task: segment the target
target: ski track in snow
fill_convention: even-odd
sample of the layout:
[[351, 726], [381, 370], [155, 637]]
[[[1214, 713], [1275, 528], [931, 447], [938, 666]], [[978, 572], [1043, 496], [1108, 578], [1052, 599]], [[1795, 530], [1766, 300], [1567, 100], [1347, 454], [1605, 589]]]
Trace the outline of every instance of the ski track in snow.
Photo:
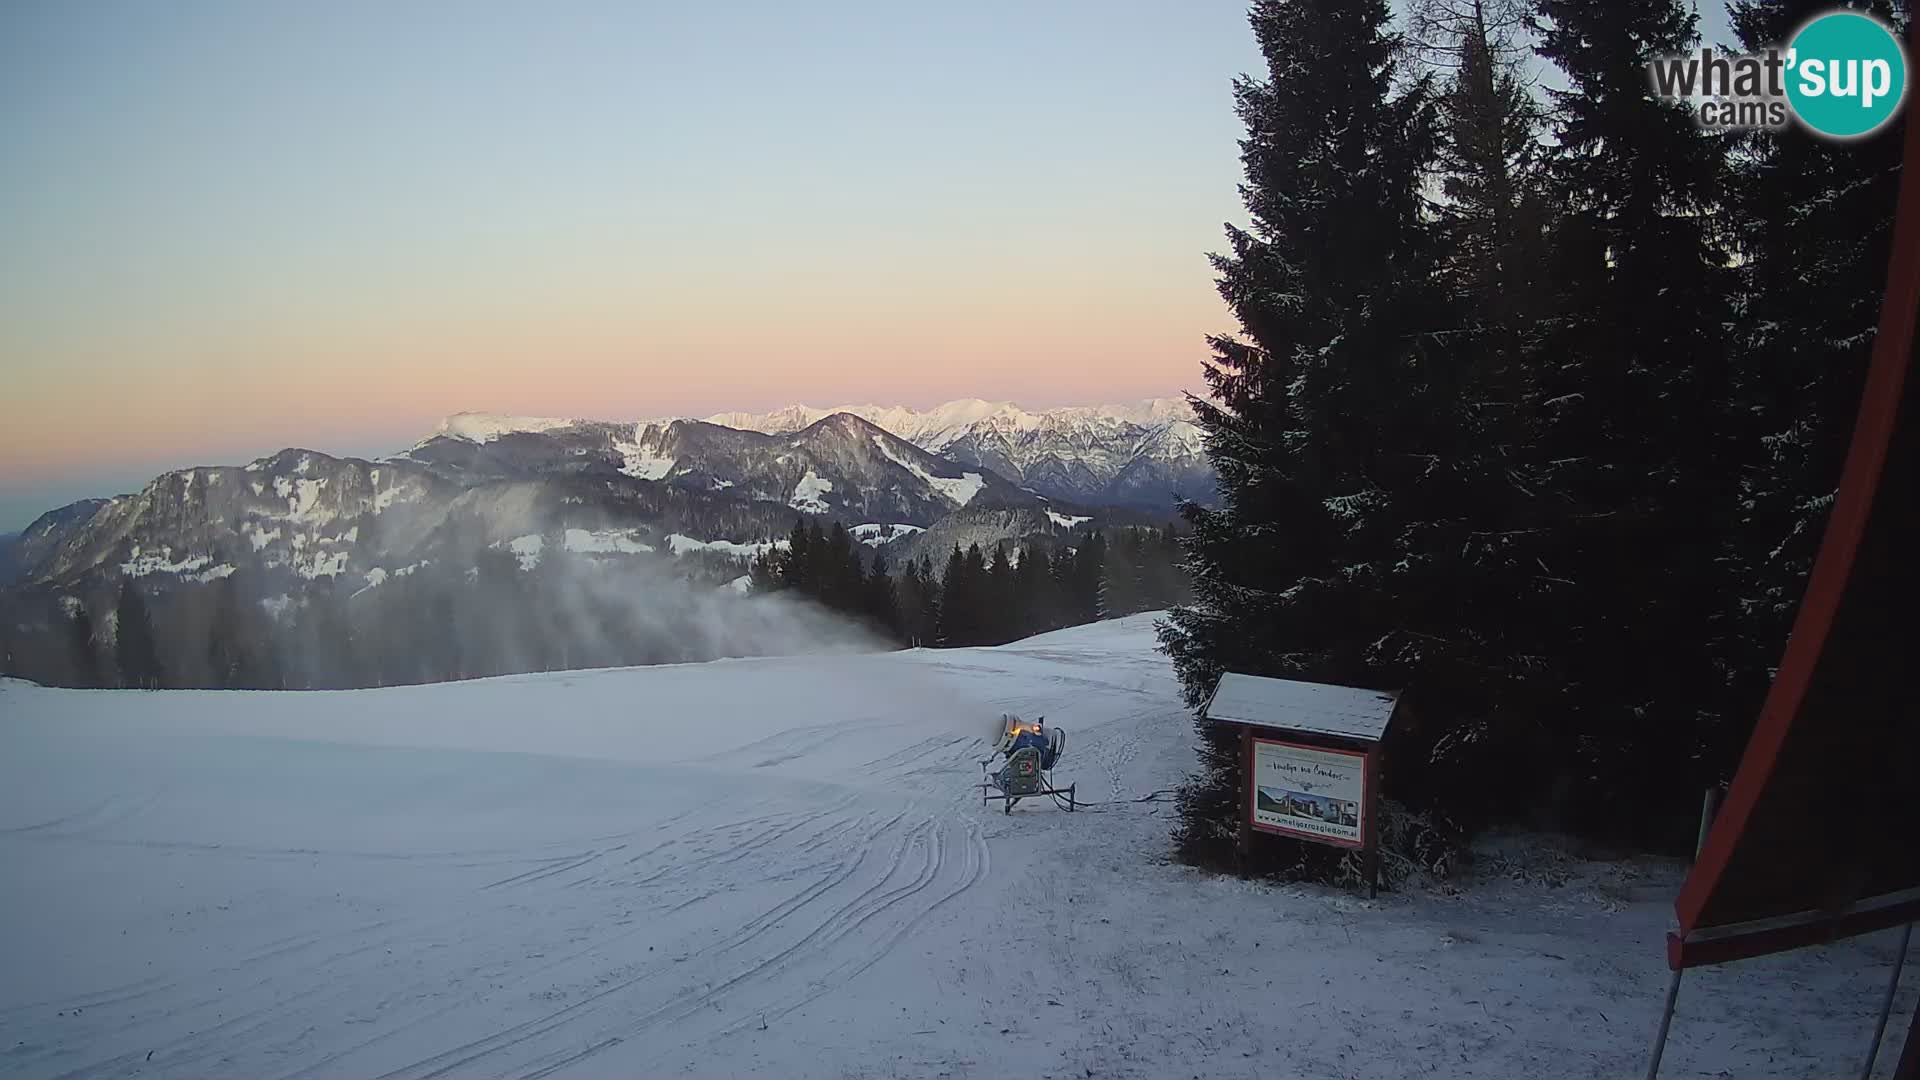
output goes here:
[[[1495, 844], [1470, 880], [1363, 900], [1334, 890], [1257, 884], [1200, 874], [1168, 862], [1169, 804], [1129, 800], [1175, 783], [1192, 764], [1191, 727], [1144, 616], [987, 649], [748, 661], [514, 677], [422, 688], [304, 694], [56, 691], [0, 682], [0, 1076], [33, 1077], [523, 1077], [680, 1074], [796, 1076], [1637, 1075], [1665, 985], [1661, 943], [1680, 867], [1666, 860], [1582, 863], [1536, 837]], [[1892, 956], [1888, 934], [1689, 975], [1662, 1075], [1821, 1076], [1865, 1041]], [[1068, 816], [1044, 799], [983, 808], [975, 785], [990, 726], [1003, 710], [1060, 724], [1071, 740], [1057, 778], [1095, 806]]]

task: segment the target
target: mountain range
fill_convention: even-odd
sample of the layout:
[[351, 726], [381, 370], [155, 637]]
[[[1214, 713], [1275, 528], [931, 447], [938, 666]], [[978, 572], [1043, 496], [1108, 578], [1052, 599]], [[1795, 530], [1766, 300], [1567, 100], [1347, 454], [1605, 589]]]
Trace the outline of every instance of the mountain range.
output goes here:
[[1189, 404], [1182, 398], [1164, 398], [1120, 406], [1070, 407], [1031, 412], [1012, 403], [963, 399], [922, 411], [865, 405], [821, 409], [793, 406], [766, 414], [724, 413], [707, 419], [734, 428], [781, 434], [801, 429], [826, 415], [844, 413], [858, 416], [929, 451], [965, 464], [989, 469], [1044, 497], [1097, 505], [1127, 505], [1162, 511], [1175, 495], [1200, 499], [1212, 496], [1214, 481]]
[[215, 581], [244, 570], [262, 597], [293, 594], [322, 579], [360, 592], [428, 561], [467, 564], [485, 548], [511, 550], [528, 569], [555, 548], [590, 557], [711, 555], [737, 573], [738, 560], [777, 541], [798, 517], [846, 522], [863, 543], [899, 559], [962, 544], [1068, 532], [1091, 523], [1168, 516], [1176, 498], [1211, 495], [1212, 482], [1186, 402], [1166, 399], [1125, 406], [1028, 411], [1009, 403], [958, 401], [925, 411], [869, 406], [623, 422], [456, 413], [408, 450], [376, 462], [293, 448], [243, 466], [206, 466], [165, 472], [134, 494], [80, 501], [44, 514], [0, 550], [0, 585], [65, 589], [131, 576], [186, 583]]

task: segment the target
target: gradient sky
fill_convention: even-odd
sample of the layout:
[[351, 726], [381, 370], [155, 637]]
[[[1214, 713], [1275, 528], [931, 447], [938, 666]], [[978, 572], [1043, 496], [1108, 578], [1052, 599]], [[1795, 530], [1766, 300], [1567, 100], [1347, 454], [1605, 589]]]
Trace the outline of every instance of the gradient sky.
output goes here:
[[1205, 333], [1231, 327], [1204, 259], [1239, 210], [1231, 77], [1260, 67], [1240, 0], [799, 3], [497, 2], [242, 3], [225, 0], [8, 0], [0, 19], [0, 532], [72, 498], [130, 490], [167, 467], [244, 461], [287, 445], [372, 456], [404, 448], [448, 412], [470, 410], [624, 418], [853, 401], [921, 405], [975, 395], [1039, 405], [1163, 396], [1197, 385]]

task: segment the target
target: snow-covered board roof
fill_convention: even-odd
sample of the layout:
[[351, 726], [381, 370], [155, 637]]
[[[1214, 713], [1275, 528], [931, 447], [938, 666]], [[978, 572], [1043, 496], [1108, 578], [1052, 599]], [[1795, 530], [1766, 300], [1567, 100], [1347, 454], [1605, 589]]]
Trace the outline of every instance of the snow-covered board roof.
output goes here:
[[1383, 735], [1397, 703], [1397, 695], [1388, 692], [1328, 684], [1287, 680], [1234, 673], [1223, 674], [1202, 714], [1209, 721], [1246, 724], [1378, 742]]

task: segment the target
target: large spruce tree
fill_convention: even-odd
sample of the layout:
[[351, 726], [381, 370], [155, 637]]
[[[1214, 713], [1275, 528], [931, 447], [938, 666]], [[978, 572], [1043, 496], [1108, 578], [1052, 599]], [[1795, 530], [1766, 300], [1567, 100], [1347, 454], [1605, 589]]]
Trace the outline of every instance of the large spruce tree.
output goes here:
[[1435, 820], [1469, 825], [1527, 798], [1543, 704], [1555, 690], [1537, 627], [1556, 621], [1559, 583], [1542, 564], [1563, 507], [1546, 497], [1537, 453], [1543, 396], [1537, 375], [1543, 319], [1553, 295], [1546, 286], [1552, 215], [1540, 135], [1544, 118], [1525, 71], [1532, 55], [1520, 39], [1531, 8], [1522, 0], [1416, 0], [1411, 23], [1421, 55], [1439, 76], [1434, 215], [1429, 264], [1442, 309], [1425, 355], [1431, 387], [1416, 454], [1425, 463], [1418, 483], [1398, 496], [1404, 527], [1394, 545], [1398, 556], [1374, 570], [1392, 616], [1372, 645], [1369, 678], [1415, 691], [1422, 723], [1403, 735], [1391, 788], [1403, 800], [1445, 812]]
[[[1241, 144], [1249, 229], [1227, 228], [1231, 252], [1214, 258], [1220, 292], [1240, 323], [1241, 333], [1213, 337], [1214, 357], [1204, 372], [1213, 399], [1193, 402], [1220, 485], [1220, 508], [1184, 507], [1195, 602], [1172, 612], [1159, 632], [1192, 704], [1200, 704], [1224, 670], [1335, 681], [1379, 681], [1371, 647], [1396, 620], [1378, 578], [1406, 524], [1399, 500], [1418, 485], [1433, 459], [1423, 452], [1437, 401], [1432, 342], [1423, 331], [1436, 325], [1421, 181], [1433, 153], [1434, 109], [1425, 79], [1402, 80], [1405, 51], [1383, 0], [1264, 0], [1253, 5], [1249, 20], [1267, 65], [1266, 77], [1238, 79], [1234, 92], [1247, 133]], [[1181, 797], [1183, 851], [1210, 861], [1224, 856], [1241, 806], [1239, 744], [1203, 725], [1202, 772]], [[1272, 858], [1300, 858], [1277, 843], [1261, 847]]]
[[1521, 339], [1539, 315], [1539, 275], [1545, 260], [1544, 235], [1550, 218], [1542, 183], [1541, 104], [1532, 91], [1526, 66], [1532, 55], [1520, 40], [1529, 12], [1524, 0], [1414, 0], [1411, 14], [1421, 53], [1444, 79], [1437, 98], [1440, 120], [1436, 162], [1442, 197], [1436, 204], [1437, 274], [1462, 301], [1463, 329], [1478, 333], [1473, 349], [1518, 353]]
[[1557, 503], [1551, 549], [1536, 556], [1553, 584], [1557, 616], [1536, 626], [1558, 685], [1539, 771], [1556, 777], [1568, 825], [1621, 829], [1637, 840], [1676, 839], [1689, 831], [1686, 811], [1711, 769], [1707, 759], [1728, 707], [1730, 628], [1720, 616], [1727, 584], [1720, 548], [1734, 511], [1729, 350], [1733, 276], [1719, 212], [1727, 190], [1724, 137], [1701, 131], [1685, 106], [1655, 96], [1646, 73], [1651, 59], [1688, 50], [1696, 41], [1696, 18], [1677, 0], [1537, 0], [1541, 55], [1556, 64], [1568, 86], [1555, 93], [1549, 184], [1561, 215], [1555, 231], [1556, 309], [1539, 350], [1540, 424], [1535, 491]]
[[[1732, 162], [1739, 197], [1728, 202], [1742, 259], [1736, 383], [1739, 389], [1741, 511], [1727, 554], [1739, 584], [1730, 601], [1743, 652], [1735, 707], [1751, 716], [1779, 657], [1812, 564], [1837, 485], [1875, 333], [1901, 167], [1904, 113], [1869, 139], [1836, 143], [1794, 127], [1754, 133], [1740, 140]], [[1785, 43], [1806, 20], [1834, 6], [1825, 0], [1747, 0], [1728, 5], [1740, 45], [1752, 52]], [[1907, 11], [1883, 0], [1854, 5], [1906, 33]], [[1728, 729], [1716, 756], [1729, 764], [1745, 728]]]

